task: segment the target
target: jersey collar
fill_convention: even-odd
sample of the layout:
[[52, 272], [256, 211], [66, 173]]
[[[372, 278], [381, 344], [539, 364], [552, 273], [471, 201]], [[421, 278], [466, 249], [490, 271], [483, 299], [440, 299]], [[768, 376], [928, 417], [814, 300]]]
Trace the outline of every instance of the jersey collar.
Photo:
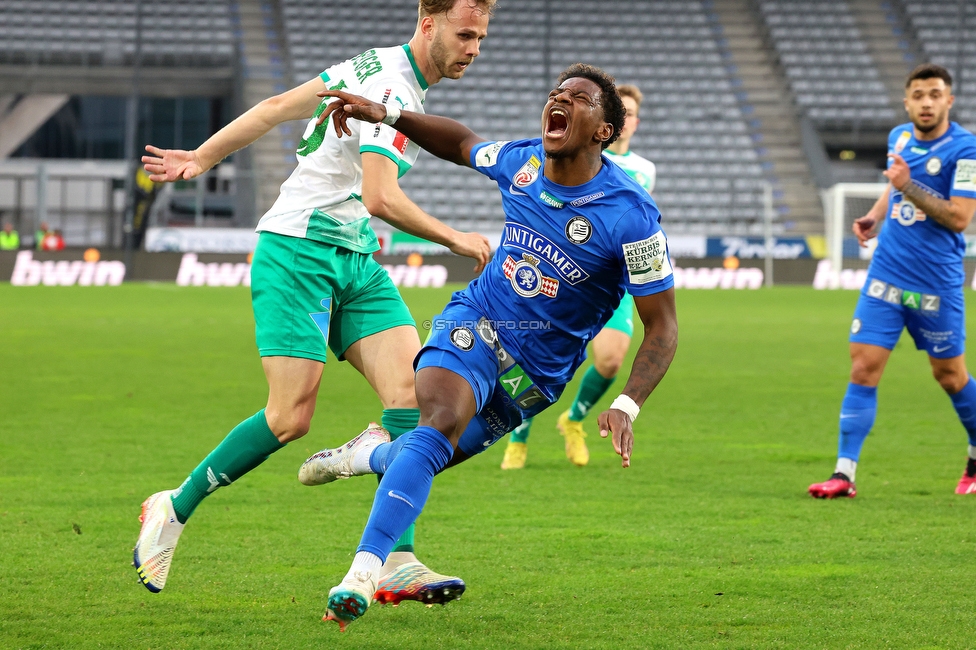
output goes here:
[[408, 59], [415, 74], [417, 82], [422, 90], [426, 91], [429, 86], [421, 72], [417, 64], [410, 48], [409, 44], [404, 44], [402, 47]]

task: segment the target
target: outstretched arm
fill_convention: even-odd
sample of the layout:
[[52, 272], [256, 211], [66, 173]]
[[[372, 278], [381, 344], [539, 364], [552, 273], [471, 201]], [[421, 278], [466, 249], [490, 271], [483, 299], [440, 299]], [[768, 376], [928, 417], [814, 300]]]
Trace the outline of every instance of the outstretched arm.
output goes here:
[[[470, 166], [470, 152], [475, 145], [485, 140], [457, 121], [448, 118], [409, 111], [402, 111], [392, 126], [412, 140], [425, 150], [442, 159], [464, 166]], [[351, 136], [351, 132], [346, 123], [350, 117], [372, 123], [382, 122], [387, 116], [387, 106], [343, 91], [326, 90], [318, 93], [319, 97], [336, 97], [339, 101], [331, 103], [318, 119], [318, 125], [331, 117], [337, 136], [342, 137], [343, 133]]]
[[[644, 336], [635, 358], [630, 376], [619, 400], [627, 401], [627, 397], [639, 408], [665, 375], [675, 354], [678, 330], [673, 287], [662, 292], [648, 296], [635, 296], [635, 303], [644, 328]], [[622, 467], [629, 467], [633, 443], [632, 417], [627, 412], [613, 406], [598, 417], [601, 438], [611, 433], [614, 449], [622, 458]]]
[[302, 85], [262, 101], [247, 111], [206, 140], [200, 147], [192, 151], [161, 149], [151, 145], [145, 146], [150, 155], [142, 156], [145, 169], [151, 174], [150, 179], [155, 182], [168, 182], [191, 179], [205, 172], [232, 153], [249, 145], [264, 135], [274, 127], [286, 121], [311, 118], [321, 101], [316, 93], [326, 87], [321, 78], [317, 77]]

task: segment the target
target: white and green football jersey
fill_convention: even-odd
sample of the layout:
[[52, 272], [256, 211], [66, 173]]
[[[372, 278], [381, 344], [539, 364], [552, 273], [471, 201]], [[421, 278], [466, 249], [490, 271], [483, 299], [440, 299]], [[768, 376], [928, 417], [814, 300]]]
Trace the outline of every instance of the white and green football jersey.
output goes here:
[[623, 169], [627, 174], [641, 185], [649, 194], [653, 192], [656, 179], [656, 168], [654, 163], [644, 158], [629, 151], [621, 155], [615, 154], [608, 149], [603, 152], [609, 159]]
[[[380, 248], [376, 236], [369, 226], [369, 215], [362, 202], [362, 153], [371, 152], [386, 156], [398, 164], [400, 177], [416, 162], [421, 148], [390, 126], [364, 123], [353, 119], [348, 122], [352, 136], [337, 137], [330, 121], [316, 127], [315, 120], [334, 99], [325, 98], [308, 124], [297, 151], [298, 166], [282, 185], [279, 198], [258, 223], [256, 230], [309, 239], [342, 247], [359, 253], [372, 253]], [[372, 49], [324, 71], [320, 76], [330, 90], [344, 90], [384, 104], [396, 102], [402, 110], [422, 112], [428, 86], [416, 63], [408, 45], [399, 47]]]

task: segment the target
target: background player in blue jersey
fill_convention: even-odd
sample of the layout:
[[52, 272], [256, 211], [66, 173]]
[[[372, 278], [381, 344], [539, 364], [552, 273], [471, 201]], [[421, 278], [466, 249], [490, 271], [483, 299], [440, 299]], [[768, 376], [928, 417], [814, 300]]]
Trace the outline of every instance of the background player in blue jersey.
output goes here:
[[965, 240], [960, 233], [969, 225], [976, 210], [976, 136], [948, 119], [953, 100], [951, 75], [941, 66], [927, 64], [917, 67], [908, 77], [904, 102], [911, 122], [893, 129], [889, 137], [887, 177], [891, 184], [868, 213], [854, 223], [854, 231], [862, 246], [881, 228], [878, 243], [854, 316], [850, 334], [851, 378], [841, 409], [839, 451], [835, 472], [827, 482], [810, 485], [809, 493], [816, 498], [855, 497], [855, 471], [862, 445], [874, 422], [877, 402], [877, 387], [890, 354], [906, 326], [918, 349], [927, 351], [934, 376], [950, 398], [970, 439], [967, 466], [955, 492], [961, 494], [976, 493], [976, 383], [968, 372], [964, 357], [965, 327], [963, 289]]
[[319, 453], [309, 461], [332, 473], [325, 480], [373, 472], [384, 474], [356, 556], [342, 583], [330, 591], [328, 618], [345, 625], [363, 614], [374, 596], [377, 572], [398, 536], [421, 513], [435, 473], [487, 448], [523, 421], [554, 403], [585, 357], [586, 344], [605, 324], [627, 290], [633, 296], [646, 331], [624, 391], [598, 419], [602, 437], [610, 433], [624, 467], [629, 466], [633, 442], [632, 425], [641, 405], [663, 377], [673, 357], [677, 339], [672, 272], [656, 205], [646, 192], [617, 166], [606, 164], [601, 152], [619, 135], [625, 114], [611, 76], [598, 69], [578, 63], [562, 73], [543, 110], [541, 139], [510, 142], [487, 142], [454, 120], [398, 110], [338, 91], [321, 94], [341, 98], [328, 108], [338, 133], [349, 116], [388, 123], [435, 155], [482, 172], [499, 183], [506, 220], [501, 245], [482, 275], [456, 294], [434, 322], [431, 335], [415, 361], [417, 394], [421, 412], [420, 427], [388, 444], [371, 429], [341, 448]]

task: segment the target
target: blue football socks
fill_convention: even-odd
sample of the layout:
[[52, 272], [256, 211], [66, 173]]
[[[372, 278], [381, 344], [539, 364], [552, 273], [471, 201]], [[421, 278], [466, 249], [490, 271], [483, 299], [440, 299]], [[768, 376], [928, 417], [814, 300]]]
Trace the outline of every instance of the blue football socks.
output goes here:
[[842, 405], [840, 416], [840, 429], [838, 457], [850, 459], [857, 462], [865, 439], [873, 426], [877, 410], [877, 387], [870, 387], [849, 383]]
[[432, 427], [422, 426], [396, 440], [389, 448], [403, 440], [399, 453], [390, 455], [393, 459], [387, 467], [375, 497], [373, 507], [357, 551], [372, 553], [384, 561], [400, 536], [419, 515], [429, 495], [434, 476], [447, 465], [453, 454], [453, 447], [445, 436]]
[[961, 422], [967, 431], [970, 445], [976, 446], [976, 382], [971, 375], [968, 382], [962, 390], [957, 393], [949, 396]]

